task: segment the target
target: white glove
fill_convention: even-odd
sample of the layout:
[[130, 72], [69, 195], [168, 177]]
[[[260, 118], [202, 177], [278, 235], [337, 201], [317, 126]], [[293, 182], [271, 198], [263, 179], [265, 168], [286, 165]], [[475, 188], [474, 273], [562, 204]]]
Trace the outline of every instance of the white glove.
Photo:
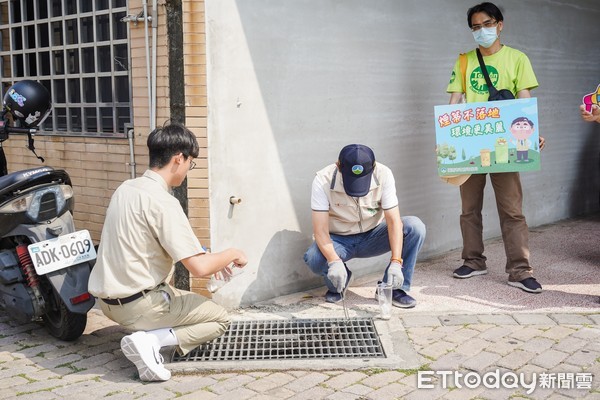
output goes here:
[[404, 278], [402, 268], [402, 264], [394, 260], [389, 265], [387, 269], [387, 283], [392, 286], [393, 289], [400, 289], [404, 281]]
[[327, 277], [335, 287], [338, 293], [342, 293], [345, 287], [347, 279], [347, 271], [344, 263], [340, 259], [332, 262], [328, 263], [329, 268], [328, 269]]

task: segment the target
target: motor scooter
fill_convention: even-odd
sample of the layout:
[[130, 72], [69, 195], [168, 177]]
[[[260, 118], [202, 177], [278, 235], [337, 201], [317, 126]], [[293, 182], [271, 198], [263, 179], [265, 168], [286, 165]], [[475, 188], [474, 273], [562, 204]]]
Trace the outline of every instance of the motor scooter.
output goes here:
[[87, 321], [87, 313], [93, 306], [96, 300], [88, 292], [88, 280], [96, 253], [89, 231], [75, 231], [73, 218], [74, 200], [71, 180], [67, 172], [46, 166], [19, 171], [8, 174], [6, 157], [1, 146], [11, 133], [27, 134], [29, 139], [28, 148], [34, 152], [33, 136], [41, 122], [49, 115], [51, 108], [50, 96], [45, 87], [37, 82], [27, 80], [16, 83], [6, 93], [0, 113], [0, 309], [19, 322], [41, 321], [53, 337], [70, 342], [81, 336], [85, 329]]

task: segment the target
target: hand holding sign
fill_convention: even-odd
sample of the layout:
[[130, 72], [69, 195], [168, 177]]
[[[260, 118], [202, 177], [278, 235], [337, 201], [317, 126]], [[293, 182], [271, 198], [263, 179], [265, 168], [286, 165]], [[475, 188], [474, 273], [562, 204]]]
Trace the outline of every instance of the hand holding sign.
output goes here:
[[596, 122], [600, 123], [600, 106], [593, 104], [592, 107], [591, 112], [586, 111], [586, 107], [583, 103], [581, 106], [580, 104], [580, 110], [582, 119], [587, 122], [592, 122], [596, 121]]
[[583, 105], [585, 109], [588, 113], [591, 113], [594, 105], [598, 108], [600, 96], [600, 86], [599, 84], [596, 90], [596, 91], [588, 94], [583, 97]]

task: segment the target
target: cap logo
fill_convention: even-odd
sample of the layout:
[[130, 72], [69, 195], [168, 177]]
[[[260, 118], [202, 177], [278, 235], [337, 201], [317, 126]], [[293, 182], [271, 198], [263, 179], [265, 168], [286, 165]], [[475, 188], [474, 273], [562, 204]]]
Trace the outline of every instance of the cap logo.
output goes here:
[[364, 171], [364, 167], [361, 165], [354, 165], [352, 168], [352, 172], [356, 175], [360, 175]]

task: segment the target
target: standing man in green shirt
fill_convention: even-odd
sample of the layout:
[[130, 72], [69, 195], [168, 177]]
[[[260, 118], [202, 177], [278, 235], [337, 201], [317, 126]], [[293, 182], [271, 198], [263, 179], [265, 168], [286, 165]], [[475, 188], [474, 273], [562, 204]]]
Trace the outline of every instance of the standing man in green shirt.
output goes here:
[[[537, 87], [538, 83], [528, 57], [520, 51], [501, 44], [499, 36], [504, 28], [504, 18], [497, 6], [487, 1], [469, 9], [467, 13], [467, 22], [482, 55], [492, 83], [496, 89], [507, 89], [517, 98], [531, 98], [531, 90]], [[519, 172], [489, 174], [494, 189], [507, 261], [508, 284], [530, 293], [541, 293], [542, 287], [533, 276], [533, 270], [529, 261], [528, 227], [522, 211], [523, 197]], [[486, 259], [484, 253], [482, 215], [484, 188], [486, 184], [486, 174], [472, 174], [460, 187], [462, 210], [460, 223], [463, 240], [463, 265], [455, 270], [453, 274], [455, 278], [463, 279], [487, 274]], [[460, 57], [455, 64], [447, 91], [451, 94], [450, 104], [461, 103], [464, 94], [467, 103], [488, 101], [489, 92], [478, 61], [476, 50], [466, 53], [466, 68], [461, 68]], [[540, 137], [540, 151], [544, 146], [544, 139]]]

